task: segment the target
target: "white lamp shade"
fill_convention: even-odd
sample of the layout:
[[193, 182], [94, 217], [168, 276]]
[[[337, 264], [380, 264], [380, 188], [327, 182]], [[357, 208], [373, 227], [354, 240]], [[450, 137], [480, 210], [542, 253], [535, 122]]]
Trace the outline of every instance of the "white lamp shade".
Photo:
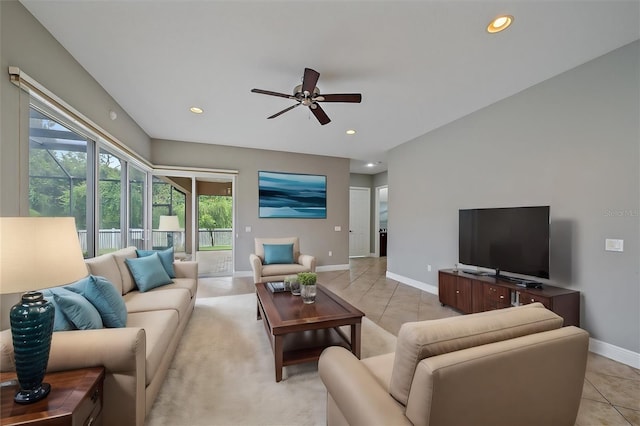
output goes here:
[[70, 283], [88, 275], [88, 270], [84, 261], [75, 224], [75, 218], [71, 217], [52, 218], [48, 217], [0, 217], [0, 294], [21, 293]]
[[158, 231], [174, 232], [178, 232], [184, 230], [180, 228], [179, 221], [177, 216], [167, 216], [161, 215], [159, 219], [159, 224]]

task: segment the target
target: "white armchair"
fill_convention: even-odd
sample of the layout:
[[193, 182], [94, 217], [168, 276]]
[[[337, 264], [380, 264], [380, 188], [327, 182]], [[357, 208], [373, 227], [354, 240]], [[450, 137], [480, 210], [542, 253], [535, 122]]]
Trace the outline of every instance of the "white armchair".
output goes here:
[[[283, 238], [255, 238], [255, 250], [250, 256], [250, 261], [253, 271], [254, 283], [269, 281], [277, 281], [282, 280], [288, 275], [296, 274], [300, 272], [315, 272], [316, 266], [316, 259], [313, 255], [300, 254], [299, 243], [298, 237], [287, 237]], [[292, 263], [271, 263], [265, 262], [265, 244], [270, 245], [283, 245], [292, 244]]]

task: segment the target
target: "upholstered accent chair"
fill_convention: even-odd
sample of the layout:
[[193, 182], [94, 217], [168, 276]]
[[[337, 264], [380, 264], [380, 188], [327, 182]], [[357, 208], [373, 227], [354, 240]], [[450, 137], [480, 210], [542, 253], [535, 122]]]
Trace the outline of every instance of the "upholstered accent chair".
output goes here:
[[283, 280], [288, 275], [296, 274], [300, 272], [315, 272], [316, 266], [316, 260], [314, 256], [300, 253], [299, 237], [284, 237], [282, 238], [255, 238], [255, 250], [250, 256], [250, 262], [252, 267], [254, 280], [255, 283], [262, 282]]
[[574, 425], [580, 404], [587, 360], [589, 334], [574, 326], [562, 327], [563, 319], [538, 303], [437, 320], [405, 323], [399, 330], [396, 352], [360, 360], [347, 350], [338, 346], [326, 348], [319, 359], [319, 374], [327, 389], [327, 425], [412, 425], [435, 426], [454, 425], [505, 426]]

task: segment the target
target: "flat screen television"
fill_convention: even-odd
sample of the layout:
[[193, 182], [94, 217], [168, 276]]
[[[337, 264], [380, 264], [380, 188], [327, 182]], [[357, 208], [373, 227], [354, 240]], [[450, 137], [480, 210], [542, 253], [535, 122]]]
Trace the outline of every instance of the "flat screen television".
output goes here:
[[542, 278], [549, 278], [550, 206], [531, 206], [524, 207], [469, 209], [459, 209], [459, 262], [463, 264], [486, 268], [495, 269], [498, 276], [502, 272], [508, 272]]

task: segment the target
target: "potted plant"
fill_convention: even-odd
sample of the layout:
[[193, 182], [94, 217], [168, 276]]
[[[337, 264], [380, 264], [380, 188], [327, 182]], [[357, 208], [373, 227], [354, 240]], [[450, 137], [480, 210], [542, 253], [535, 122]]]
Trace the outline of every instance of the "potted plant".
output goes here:
[[298, 281], [300, 285], [300, 289], [301, 295], [303, 302], [307, 304], [314, 303], [316, 295], [317, 289], [316, 285], [317, 277], [316, 273], [308, 272], [298, 273]]

